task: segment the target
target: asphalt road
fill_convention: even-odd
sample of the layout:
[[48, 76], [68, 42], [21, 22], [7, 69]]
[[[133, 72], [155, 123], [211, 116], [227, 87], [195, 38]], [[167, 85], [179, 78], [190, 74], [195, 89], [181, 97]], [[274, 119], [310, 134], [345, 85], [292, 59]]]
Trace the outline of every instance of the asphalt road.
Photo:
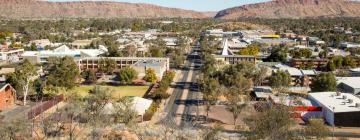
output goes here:
[[190, 58], [185, 61], [184, 68], [178, 71], [173, 83], [172, 86], [173, 89], [170, 97], [168, 102], [165, 106], [164, 111], [167, 114], [165, 118], [167, 120], [173, 120], [177, 126], [183, 127], [187, 125], [187, 124], [191, 124], [195, 120], [195, 116], [199, 113], [197, 103], [198, 105], [201, 101], [198, 100], [201, 99], [201, 94], [198, 90], [198, 86], [196, 82], [199, 71], [195, 67], [195, 59]]

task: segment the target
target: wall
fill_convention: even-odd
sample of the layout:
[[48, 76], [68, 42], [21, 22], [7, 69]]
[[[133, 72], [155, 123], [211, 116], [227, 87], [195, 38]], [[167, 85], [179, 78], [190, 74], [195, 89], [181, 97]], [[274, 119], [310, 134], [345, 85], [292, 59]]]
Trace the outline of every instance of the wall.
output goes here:
[[2, 110], [12, 106], [13, 104], [14, 106], [15, 100], [15, 93], [13, 92], [11, 87], [9, 86], [8, 86], [2, 91], [0, 91], [0, 110]]

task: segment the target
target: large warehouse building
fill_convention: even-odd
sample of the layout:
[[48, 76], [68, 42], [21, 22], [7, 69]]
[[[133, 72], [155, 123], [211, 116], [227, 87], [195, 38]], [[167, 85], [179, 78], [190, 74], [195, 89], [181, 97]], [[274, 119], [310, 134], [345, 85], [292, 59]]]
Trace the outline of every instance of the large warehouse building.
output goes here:
[[333, 92], [318, 92], [316, 93], [309, 93], [309, 99], [310, 99], [316, 102], [322, 107], [323, 115], [323, 116], [328, 124], [337, 126], [350, 127], [360, 127], [360, 98], [357, 97], [352, 94], [347, 93]]

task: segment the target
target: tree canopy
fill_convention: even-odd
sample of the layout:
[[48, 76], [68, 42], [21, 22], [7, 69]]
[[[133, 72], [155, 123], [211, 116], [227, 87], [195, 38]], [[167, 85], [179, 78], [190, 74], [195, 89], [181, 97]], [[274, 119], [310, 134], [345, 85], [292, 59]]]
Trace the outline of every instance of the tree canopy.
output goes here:
[[336, 79], [333, 73], [329, 72], [323, 72], [325, 73], [320, 73], [320, 74], [315, 77], [317, 78], [315, 78], [310, 86], [312, 90], [312, 91], [317, 92], [332, 91], [336, 91]]
[[69, 89], [73, 88], [76, 84], [77, 79], [80, 75], [79, 69], [78, 68], [73, 58], [71, 57], [61, 57], [63, 58], [57, 57], [53, 57], [49, 58], [48, 63], [46, 67], [46, 71], [48, 72], [47, 79], [47, 84], [56, 87], [63, 87]]

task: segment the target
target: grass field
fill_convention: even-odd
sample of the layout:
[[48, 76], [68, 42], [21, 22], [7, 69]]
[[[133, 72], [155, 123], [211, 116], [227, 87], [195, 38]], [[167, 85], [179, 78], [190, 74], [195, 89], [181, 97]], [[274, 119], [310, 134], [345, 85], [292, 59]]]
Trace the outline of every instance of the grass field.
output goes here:
[[[145, 93], [148, 90], [149, 86], [102, 86], [100, 87], [109, 88], [114, 98], [120, 98], [126, 96], [135, 96], [142, 97]], [[71, 91], [74, 92], [75, 92], [84, 97], [90, 94], [90, 90], [91, 90], [95, 87], [92, 85], [82, 85], [78, 87], [76, 87]]]

